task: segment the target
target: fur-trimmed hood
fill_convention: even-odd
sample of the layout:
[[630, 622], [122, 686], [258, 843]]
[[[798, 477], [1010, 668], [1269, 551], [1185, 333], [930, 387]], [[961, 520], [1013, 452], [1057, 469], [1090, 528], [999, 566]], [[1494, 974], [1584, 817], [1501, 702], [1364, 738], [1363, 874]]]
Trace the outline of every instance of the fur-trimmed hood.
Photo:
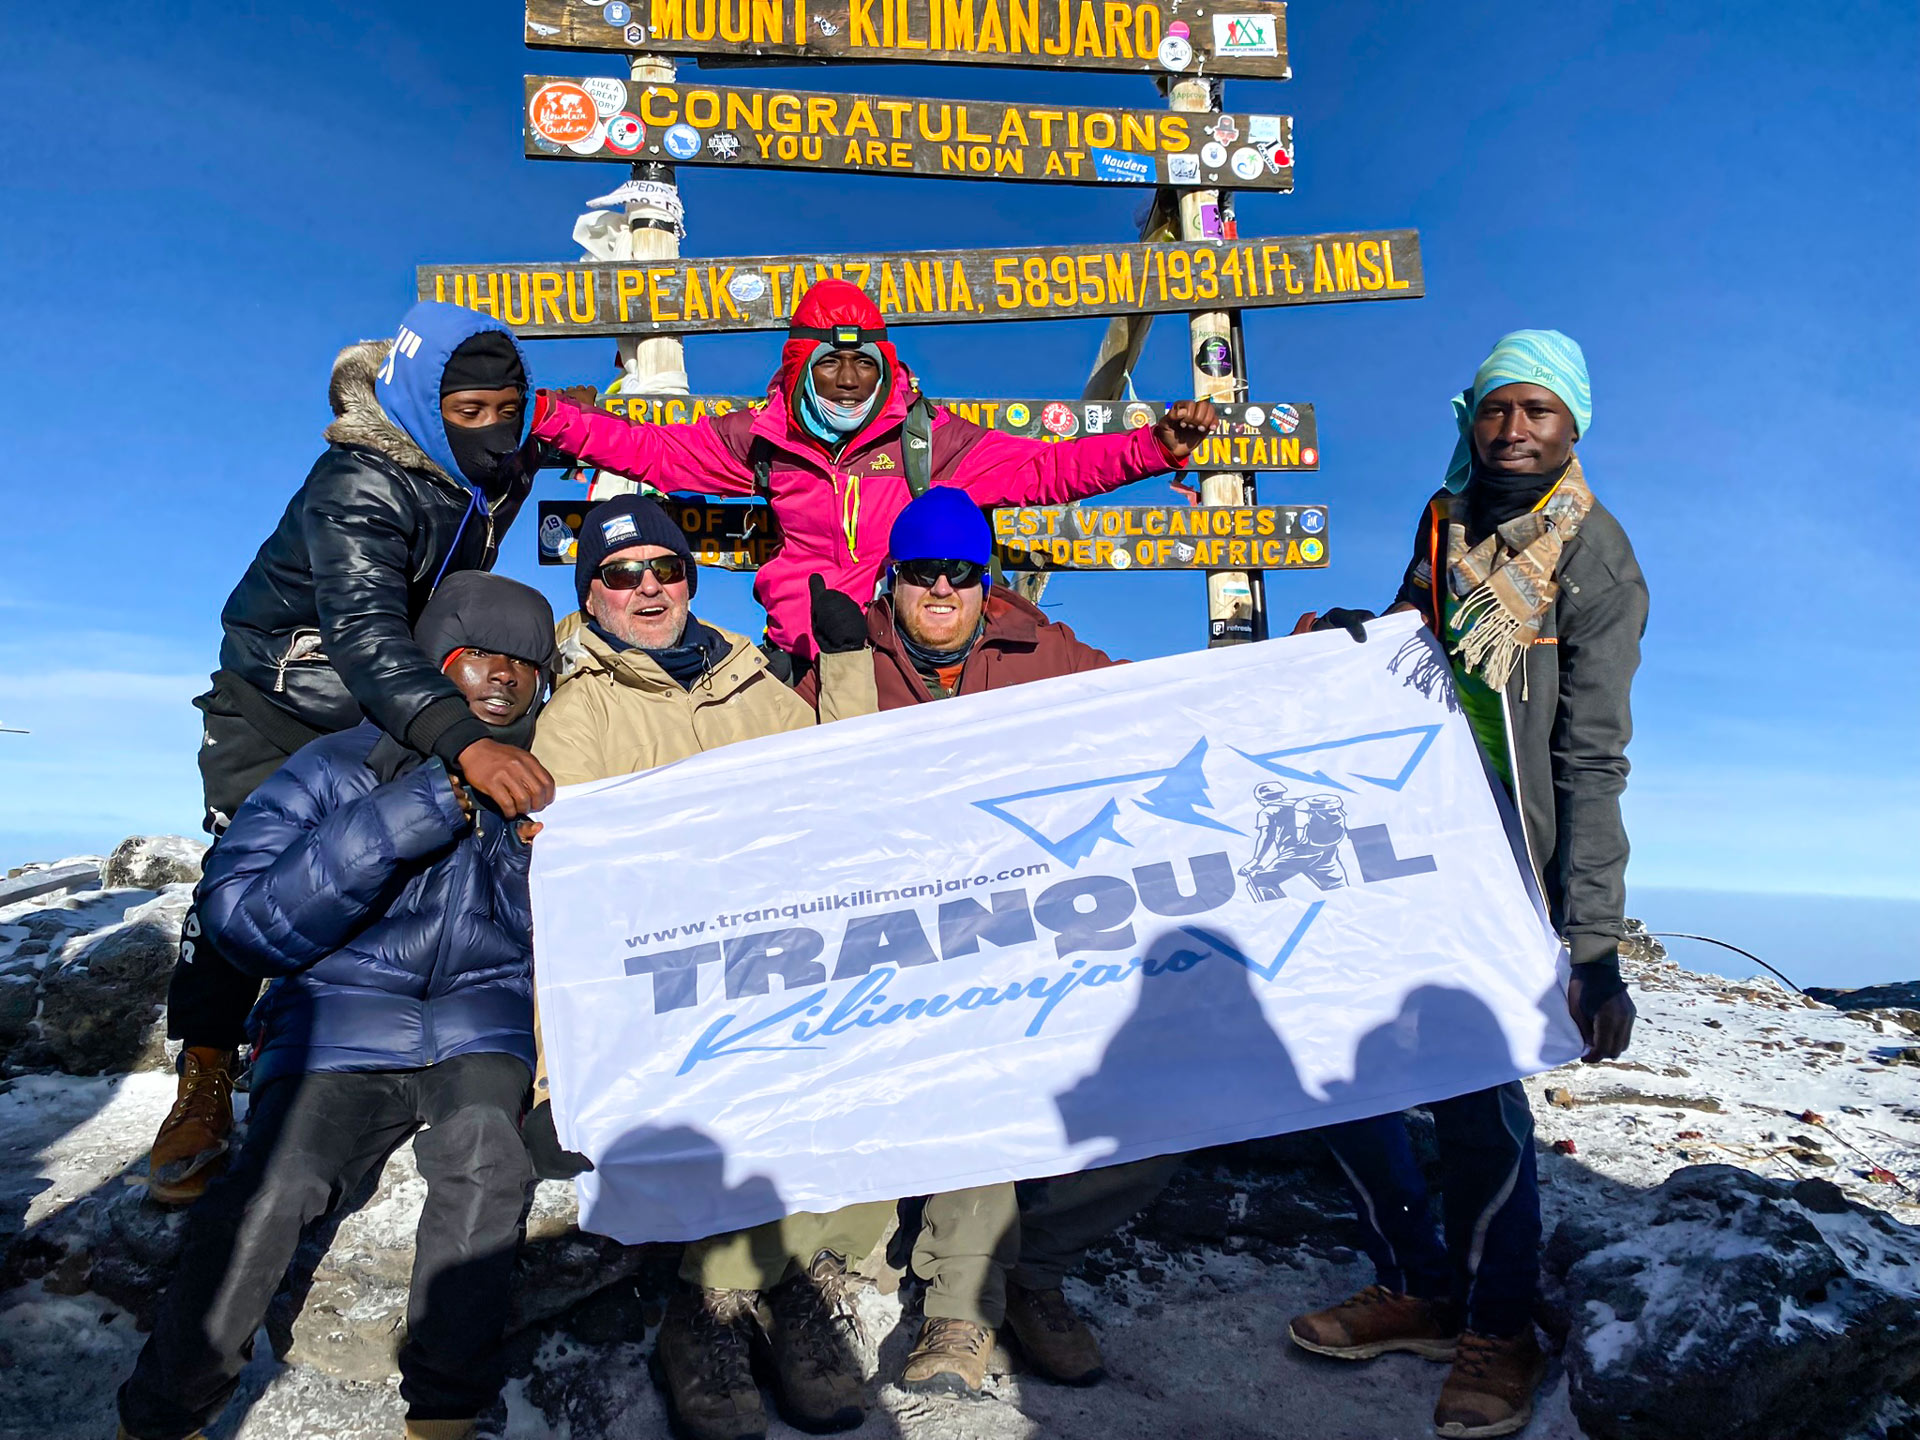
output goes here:
[[386, 456], [402, 467], [427, 473], [465, 494], [468, 487], [430, 458], [405, 430], [390, 419], [375, 397], [374, 384], [391, 348], [391, 340], [365, 340], [344, 348], [335, 359], [329, 386], [329, 402], [336, 418], [322, 432], [327, 442], [369, 449]]

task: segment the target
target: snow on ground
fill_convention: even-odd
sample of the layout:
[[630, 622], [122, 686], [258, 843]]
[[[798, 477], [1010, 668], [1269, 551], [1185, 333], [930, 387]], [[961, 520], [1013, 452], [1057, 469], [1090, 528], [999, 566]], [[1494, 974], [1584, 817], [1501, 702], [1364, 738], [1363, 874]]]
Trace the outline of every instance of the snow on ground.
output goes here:
[[[1571, 1067], [1528, 1081], [1538, 1120], [1547, 1233], [1561, 1214], [1604, 1201], [1621, 1186], [1651, 1187], [1682, 1165], [1726, 1161], [1777, 1177], [1820, 1176], [1909, 1223], [1920, 1223], [1920, 1097], [1900, 1053], [1920, 1040], [1896, 1023], [1815, 1007], [1770, 983], [1723, 981], [1655, 961], [1630, 967], [1641, 1019], [1625, 1063]], [[1371, 1279], [1365, 1262], [1322, 1238], [1316, 1246], [1169, 1250], [1142, 1236], [1118, 1241], [1098, 1282], [1071, 1281], [1069, 1295], [1097, 1327], [1109, 1361], [1109, 1380], [1088, 1391], [1045, 1385], [999, 1364], [982, 1401], [913, 1396], [882, 1383], [861, 1440], [1154, 1440], [1181, 1435], [1203, 1440], [1396, 1440], [1426, 1435], [1443, 1368], [1404, 1355], [1356, 1366], [1302, 1354], [1284, 1340], [1288, 1317], [1345, 1296]], [[96, 1078], [28, 1074], [0, 1084], [0, 1243], [107, 1182], [138, 1184], [143, 1152], [172, 1098], [170, 1074]], [[112, 1395], [142, 1341], [129, 1315], [93, 1294], [56, 1295], [38, 1281], [0, 1295], [0, 1440], [89, 1440], [114, 1433]], [[490, 1433], [512, 1440], [665, 1440], [665, 1415], [645, 1368], [648, 1336], [592, 1345], [549, 1329], [521, 1354]], [[403, 1413], [395, 1383], [355, 1384], [275, 1361], [263, 1335], [235, 1402], [210, 1433], [217, 1440], [397, 1437]], [[0, 974], [28, 934], [23, 921], [58, 911], [62, 932], [111, 925], [153, 893], [121, 890], [38, 901], [0, 911]], [[874, 1374], [896, 1374], [914, 1333], [897, 1295], [865, 1294], [860, 1303]], [[1529, 1436], [1534, 1440], [1577, 1440], [1557, 1362]], [[772, 1435], [797, 1435], [776, 1420]]]

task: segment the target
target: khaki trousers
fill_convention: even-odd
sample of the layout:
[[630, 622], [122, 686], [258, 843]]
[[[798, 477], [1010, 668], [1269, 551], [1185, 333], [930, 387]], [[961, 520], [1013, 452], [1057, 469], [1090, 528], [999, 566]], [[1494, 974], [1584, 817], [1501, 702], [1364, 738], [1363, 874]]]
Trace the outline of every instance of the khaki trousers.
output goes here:
[[1007, 1279], [1024, 1289], [1053, 1289], [1077, 1269], [1088, 1246], [1132, 1218], [1161, 1192], [1181, 1162], [1181, 1156], [1164, 1156], [1033, 1182], [993, 1184], [929, 1198], [912, 1257], [913, 1271], [927, 1284], [923, 1310], [928, 1317], [962, 1319], [995, 1330], [1004, 1322]]
[[827, 1214], [796, 1213], [759, 1226], [690, 1243], [685, 1247], [679, 1273], [681, 1280], [702, 1289], [767, 1291], [807, 1266], [823, 1250], [831, 1252], [851, 1268], [866, 1258], [878, 1243], [896, 1209], [895, 1201], [862, 1203]]

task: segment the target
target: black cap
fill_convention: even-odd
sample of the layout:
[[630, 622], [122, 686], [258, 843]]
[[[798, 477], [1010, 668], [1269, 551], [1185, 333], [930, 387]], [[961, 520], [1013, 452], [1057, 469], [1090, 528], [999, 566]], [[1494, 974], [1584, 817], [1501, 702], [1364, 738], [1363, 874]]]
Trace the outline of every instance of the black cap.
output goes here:
[[442, 374], [440, 392], [442, 397], [457, 391], [469, 390], [526, 389], [525, 371], [513, 339], [503, 331], [490, 329], [478, 332], [461, 343], [450, 355]]

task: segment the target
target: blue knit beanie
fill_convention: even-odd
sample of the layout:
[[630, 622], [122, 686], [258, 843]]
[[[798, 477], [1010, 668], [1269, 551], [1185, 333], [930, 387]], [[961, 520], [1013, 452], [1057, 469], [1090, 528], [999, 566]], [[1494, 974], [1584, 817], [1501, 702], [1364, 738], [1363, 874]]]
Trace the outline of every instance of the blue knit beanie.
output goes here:
[[888, 544], [893, 562], [916, 560], [965, 560], [988, 566], [992, 555], [992, 531], [986, 517], [964, 489], [948, 485], [935, 485], [908, 504], [892, 525]]

